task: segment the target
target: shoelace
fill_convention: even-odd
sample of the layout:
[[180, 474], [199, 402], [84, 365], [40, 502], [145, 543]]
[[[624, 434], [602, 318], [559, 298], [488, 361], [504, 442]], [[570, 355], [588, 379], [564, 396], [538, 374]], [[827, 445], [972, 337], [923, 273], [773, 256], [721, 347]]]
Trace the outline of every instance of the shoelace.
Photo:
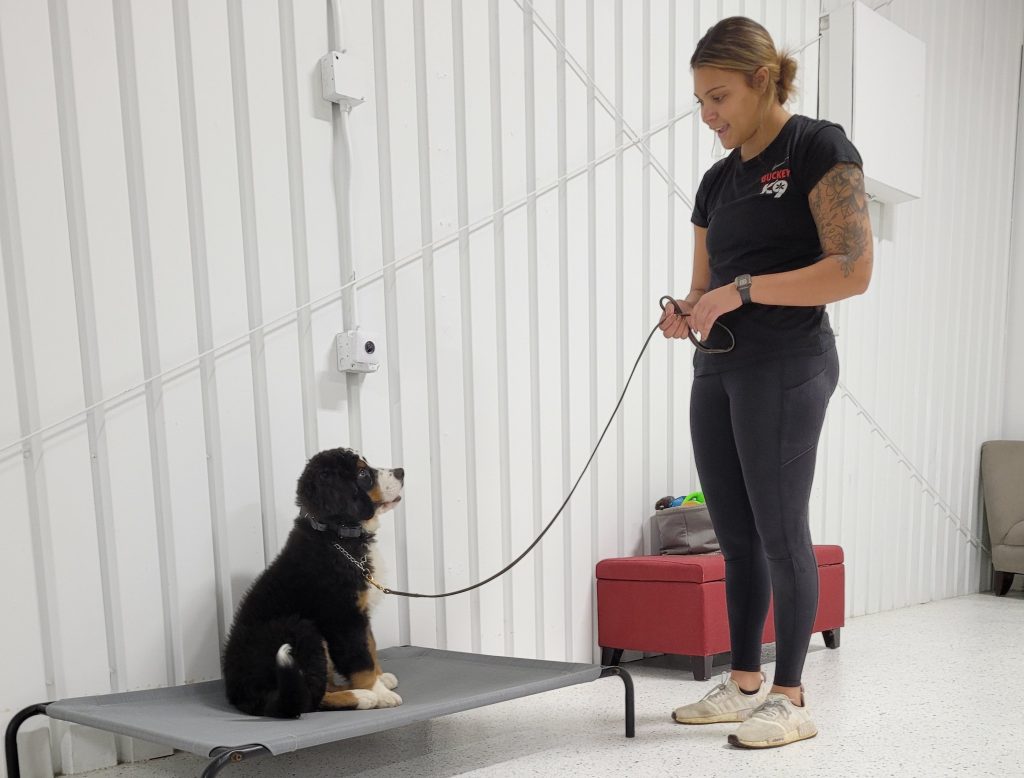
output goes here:
[[786, 707], [787, 700], [778, 698], [774, 698], [766, 701], [752, 714], [766, 718], [778, 718], [788, 716], [788, 711]]
[[[721, 694], [729, 692], [729, 682], [731, 678], [731, 674], [728, 670], [721, 674], [721, 682], [704, 696], [704, 700], [712, 700], [723, 695]], [[741, 694], [744, 693], [740, 689]], [[739, 689], [738, 684], [736, 689]]]
[[729, 672], [727, 671], [722, 673], [721, 678], [721, 682], [703, 697], [706, 700], [713, 700], [729, 690], [728, 684], [731, 676]]

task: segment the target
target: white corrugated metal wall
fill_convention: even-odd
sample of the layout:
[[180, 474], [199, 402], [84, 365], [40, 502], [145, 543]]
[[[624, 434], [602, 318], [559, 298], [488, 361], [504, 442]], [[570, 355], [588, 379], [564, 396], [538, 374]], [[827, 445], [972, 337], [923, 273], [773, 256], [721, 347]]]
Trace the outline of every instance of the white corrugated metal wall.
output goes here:
[[[373, 462], [407, 468], [407, 498], [382, 534], [389, 583], [422, 591], [457, 588], [496, 570], [528, 544], [573, 483], [657, 314], [656, 298], [689, 285], [691, 193], [715, 154], [692, 109], [689, 57], [697, 37], [719, 18], [739, 12], [763, 21], [779, 44], [801, 49], [799, 113], [816, 114], [818, 2], [544, 0], [343, 2], [337, 19], [325, 0], [0, 2], [0, 252], [6, 316], [0, 317], [0, 489], [6, 506], [0, 561], [5, 623], [2, 718], [33, 700], [215, 678], [220, 642], [240, 594], [279, 547], [291, 524], [294, 480], [309, 452], [336, 445], [358, 445]], [[1012, 173], [1024, 8], [1012, 1], [896, 0], [879, 10], [928, 45], [925, 197], [879, 215], [874, 285], [867, 295], [834, 307], [844, 371], [826, 428], [813, 504], [814, 538], [847, 549], [847, 614], [856, 615], [977, 590], [988, 570], [976, 488], [978, 444], [1001, 433]], [[656, 497], [696, 487], [686, 428], [690, 347], [658, 338], [592, 470], [557, 527], [514, 573], [474, 594], [434, 603], [387, 599], [374, 622], [379, 641], [582, 660], [594, 658], [592, 572], [596, 559], [637, 551], [641, 524]], [[377, 374], [346, 380], [331, 369], [332, 337], [350, 323], [381, 334], [384, 367]], [[346, 117], [319, 98], [318, 62], [336, 30], [366, 102]], [[65, 767], [89, 766], [72, 751], [75, 736], [63, 735]], [[351, 168], [350, 209], [338, 169]], [[352, 135], [349, 163], [342, 123]]]

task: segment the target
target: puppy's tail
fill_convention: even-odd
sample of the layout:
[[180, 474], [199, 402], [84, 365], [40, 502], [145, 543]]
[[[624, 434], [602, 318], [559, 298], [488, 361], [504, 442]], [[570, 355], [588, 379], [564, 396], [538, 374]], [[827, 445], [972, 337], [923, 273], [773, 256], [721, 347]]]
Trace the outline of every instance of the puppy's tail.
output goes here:
[[296, 718], [309, 708], [309, 691], [302, 672], [292, 657], [292, 646], [286, 642], [280, 646], [276, 656], [276, 672], [277, 688], [267, 696], [263, 715], [279, 718]]

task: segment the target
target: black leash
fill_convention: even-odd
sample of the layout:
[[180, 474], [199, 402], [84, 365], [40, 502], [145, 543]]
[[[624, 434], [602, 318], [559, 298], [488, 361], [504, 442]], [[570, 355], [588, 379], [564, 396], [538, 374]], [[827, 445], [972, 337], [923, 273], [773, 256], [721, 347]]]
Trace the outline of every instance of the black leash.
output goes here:
[[[646, 338], [631, 370], [613, 411], [581, 473], [558, 510], [537, 538], [514, 560], [501, 570], [484, 580], [470, 586], [450, 592], [435, 594], [412, 593], [391, 589], [375, 580], [367, 567], [367, 561], [365, 557], [361, 560], [356, 559], [337, 543], [333, 545], [355, 566], [360, 569], [367, 582], [386, 594], [392, 594], [412, 598], [444, 598], [464, 593], [483, 586], [505, 574], [526, 557], [541, 540], [562, 513], [588, 469], [621, 405], [634, 374], [653, 336], [660, 329], [661, 319]], [[713, 354], [730, 352], [735, 346], [735, 339], [732, 332], [724, 325], [716, 321], [714, 325], [723, 329], [730, 338], [730, 345], [726, 348], [713, 348], [696, 338], [691, 329], [689, 339], [697, 349], [705, 353]], [[683, 311], [674, 298], [665, 295], [658, 301], [663, 313], [670, 304], [678, 316], [690, 316]]]

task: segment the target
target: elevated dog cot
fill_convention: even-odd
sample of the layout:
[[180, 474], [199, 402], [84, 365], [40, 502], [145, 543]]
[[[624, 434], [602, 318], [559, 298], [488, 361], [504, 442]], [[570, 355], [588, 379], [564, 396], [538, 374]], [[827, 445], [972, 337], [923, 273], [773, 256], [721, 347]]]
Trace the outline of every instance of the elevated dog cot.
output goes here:
[[7, 728], [5, 743], [8, 778], [21, 778], [16, 739], [19, 727], [26, 719], [39, 714], [171, 747], [212, 759], [201, 773], [203, 778], [216, 775], [225, 767], [261, 755], [275, 755], [403, 726], [407, 724], [615, 675], [625, 683], [625, 737], [634, 737], [634, 694], [630, 674], [617, 667], [482, 655], [410, 646], [384, 649], [377, 655], [383, 671], [396, 674], [404, 704], [395, 708], [358, 711], [329, 711], [304, 714], [300, 719], [286, 720], [252, 717], [240, 712], [227, 703], [221, 680], [167, 688], [75, 698], [30, 706], [17, 714]]

